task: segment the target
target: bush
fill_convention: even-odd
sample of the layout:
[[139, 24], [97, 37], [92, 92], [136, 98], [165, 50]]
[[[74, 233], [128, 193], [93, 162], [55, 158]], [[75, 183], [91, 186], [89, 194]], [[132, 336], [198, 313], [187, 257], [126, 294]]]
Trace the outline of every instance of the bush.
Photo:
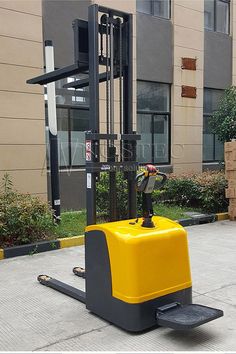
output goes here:
[[[227, 210], [228, 203], [225, 197], [225, 190], [227, 183], [223, 171], [209, 171], [199, 174], [188, 174], [178, 175], [170, 174], [166, 183], [163, 189], [154, 191], [152, 195], [154, 204], [164, 203], [167, 204], [173, 204], [179, 206], [190, 207], [194, 209], [199, 209], [205, 212], [215, 213], [216, 212], [222, 212]], [[107, 173], [102, 173], [100, 181], [97, 186], [97, 201], [98, 211], [103, 217], [107, 217], [109, 214], [109, 177]], [[118, 218], [123, 219], [127, 218], [127, 182], [124, 178], [122, 173], [117, 173], [117, 204]], [[138, 214], [141, 215], [142, 207], [142, 202], [141, 193], [138, 193], [137, 205], [138, 207]]]
[[8, 175], [6, 174], [3, 179], [0, 196], [0, 247], [6, 247], [16, 245], [20, 245], [35, 242], [35, 241], [47, 239], [51, 237], [53, 233], [54, 225], [52, 217], [52, 210], [48, 204], [48, 203], [41, 201], [38, 197], [34, 197], [28, 194], [21, 194], [14, 190], [13, 191], [12, 183]]
[[205, 172], [195, 176], [194, 179], [195, 183], [200, 187], [200, 193], [198, 198], [199, 202], [199, 205], [204, 211], [209, 212], [218, 212], [227, 211], [228, 206], [228, 202], [225, 196], [225, 190], [227, 186], [227, 181], [223, 172]]
[[199, 174], [186, 174], [178, 176], [171, 174], [161, 194], [159, 194], [155, 200], [156, 202], [160, 201], [172, 203], [182, 206], [187, 206], [201, 209], [202, 211], [214, 213], [227, 210], [228, 203], [225, 197], [225, 190], [227, 183], [223, 172], [215, 171], [209, 171]]
[[199, 186], [195, 183], [193, 179], [186, 175], [178, 176], [173, 175], [169, 175], [166, 183], [162, 191], [160, 191], [156, 196], [156, 191], [153, 197], [156, 202], [160, 201], [169, 202], [177, 205], [184, 206], [195, 206], [199, 203], [197, 201], [197, 197], [199, 194]]
[[[109, 173], [100, 173], [100, 180], [97, 184], [97, 210], [100, 215], [105, 218], [109, 217], [109, 208], [110, 210], [109, 203]], [[117, 199], [117, 215], [118, 219], [123, 219], [127, 218], [127, 213], [128, 197], [127, 199], [128, 190], [127, 181], [122, 173], [117, 173], [116, 176]]]
[[[97, 210], [102, 218], [109, 218], [109, 174], [104, 172], [100, 174], [100, 180], [97, 184]], [[128, 215], [127, 213], [128, 207], [128, 185], [127, 181], [124, 177], [124, 173], [118, 172], [116, 175], [117, 200], [117, 218], [121, 220], [123, 219], [127, 219]], [[137, 203], [138, 211], [141, 212], [141, 205], [142, 205], [140, 192], [137, 197]]]

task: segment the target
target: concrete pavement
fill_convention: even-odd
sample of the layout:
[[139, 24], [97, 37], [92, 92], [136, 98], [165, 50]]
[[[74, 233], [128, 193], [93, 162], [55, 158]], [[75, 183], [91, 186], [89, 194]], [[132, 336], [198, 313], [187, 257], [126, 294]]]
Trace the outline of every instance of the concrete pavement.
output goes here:
[[194, 294], [194, 302], [223, 309], [225, 313], [224, 317], [188, 332], [179, 332], [163, 328], [159, 328], [140, 334], [133, 334], [127, 333], [91, 314], [86, 310], [84, 305], [76, 301], [39, 284], [36, 280], [38, 274], [47, 274], [82, 289], [84, 288], [84, 280], [74, 276], [71, 270], [75, 265], [83, 265], [84, 259], [84, 247], [77, 247], [10, 259], [0, 261], [0, 351], [125, 351], [236, 351], [236, 222], [223, 221], [217, 223], [188, 227], [190, 252]]

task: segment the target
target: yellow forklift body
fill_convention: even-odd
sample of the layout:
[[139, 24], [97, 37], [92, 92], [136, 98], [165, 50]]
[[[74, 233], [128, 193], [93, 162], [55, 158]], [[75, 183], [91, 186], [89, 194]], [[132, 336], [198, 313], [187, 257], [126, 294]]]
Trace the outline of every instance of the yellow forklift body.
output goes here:
[[[187, 233], [183, 227], [177, 223], [164, 217], [154, 216], [153, 220], [155, 228], [145, 228], [141, 226], [142, 218], [136, 224], [134, 220], [127, 220], [87, 226], [86, 231], [98, 230], [103, 232], [105, 236], [108, 249], [110, 264], [112, 284], [112, 296], [128, 303], [137, 304], [188, 288], [192, 287], [188, 248]], [[98, 248], [97, 252], [101, 252]]]

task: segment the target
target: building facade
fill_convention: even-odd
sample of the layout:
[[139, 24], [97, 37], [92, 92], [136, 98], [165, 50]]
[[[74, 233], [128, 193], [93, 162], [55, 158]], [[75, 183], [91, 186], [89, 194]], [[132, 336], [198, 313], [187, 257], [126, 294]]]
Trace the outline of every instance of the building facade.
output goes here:
[[[209, 118], [217, 107], [220, 98], [227, 87], [236, 84], [236, 0], [121, 0], [117, 1], [107, 0], [44, 0], [24, 1], [0, 0], [0, 40], [2, 49], [0, 55], [0, 115], [1, 119], [0, 158], [1, 176], [7, 171], [12, 177], [16, 187], [22, 191], [50, 197], [50, 175], [47, 169], [46, 151], [48, 150], [47, 135], [47, 98], [46, 91], [39, 87], [25, 84], [26, 79], [42, 73], [44, 69], [43, 48], [43, 41], [49, 39], [53, 40], [55, 52], [55, 67], [59, 68], [73, 63], [73, 40], [72, 21], [76, 18], [87, 19], [87, 10], [89, 5], [96, 3], [119, 9], [133, 14], [134, 22], [133, 34], [134, 70], [133, 90], [134, 130], [141, 134], [142, 139], [138, 144], [138, 159], [140, 163], [154, 162], [162, 170], [176, 173], [189, 172], [197, 172], [218, 167], [218, 162], [223, 160], [223, 147], [215, 135], [210, 132]], [[76, 90], [62, 88], [65, 81], [56, 84], [59, 143], [61, 196], [63, 209], [78, 209], [85, 206], [85, 170], [84, 131], [88, 129], [89, 110], [88, 89]], [[104, 98], [105, 86], [101, 85], [100, 100], [101, 117], [105, 111], [105, 103]], [[115, 98], [115, 103], [118, 112], [119, 103]], [[105, 128], [101, 118], [101, 130]], [[67, 82], [76, 79], [72, 76]]]
[[45, 199], [47, 198], [47, 176], [45, 152], [46, 152], [45, 139], [45, 107], [43, 92], [42, 88], [34, 86], [26, 85], [26, 79], [32, 76], [39, 75], [43, 70], [43, 44], [42, 21], [42, 8], [40, 2], [28, 1], [0, 1], [0, 108], [0, 179], [7, 172], [8, 172], [16, 188], [23, 192], [28, 192], [40, 196]]

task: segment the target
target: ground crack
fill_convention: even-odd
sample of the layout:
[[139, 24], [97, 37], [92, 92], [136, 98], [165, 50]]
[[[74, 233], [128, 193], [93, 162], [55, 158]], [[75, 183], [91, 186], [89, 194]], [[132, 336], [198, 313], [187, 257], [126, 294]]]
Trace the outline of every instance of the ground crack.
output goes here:
[[37, 348], [33, 350], [34, 352], [42, 350], [56, 344], [67, 341], [72, 339], [81, 337], [82, 336], [93, 332], [98, 331], [107, 327], [112, 326], [109, 324], [107, 324], [101, 327], [95, 328], [88, 331], [85, 331], [78, 334], [76, 334], [72, 336], [60, 339], [54, 342], [50, 343], [47, 345], [40, 347]]
[[225, 301], [221, 299], [217, 298], [214, 297], [209, 295], [208, 293], [207, 295], [204, 295], [207, 297], [216, 301], [220, 302], [224, 304], [229, 305], [235, 308], [236, 308], [236, 305], [233, 304]]
[[205, 295], [207, 296], [209, 294], [216, 291], [223, 289], [227, 287], [236, 285], [236, 283], [234, 282], [232, 283], [230, 283], [226, 285], [221, 286], [218, 288], [210, 290], [204, 293], [200, 293], [196, 291], [195, 292], [199, 294], [197, 295], [203, 295], [201, 296]]

